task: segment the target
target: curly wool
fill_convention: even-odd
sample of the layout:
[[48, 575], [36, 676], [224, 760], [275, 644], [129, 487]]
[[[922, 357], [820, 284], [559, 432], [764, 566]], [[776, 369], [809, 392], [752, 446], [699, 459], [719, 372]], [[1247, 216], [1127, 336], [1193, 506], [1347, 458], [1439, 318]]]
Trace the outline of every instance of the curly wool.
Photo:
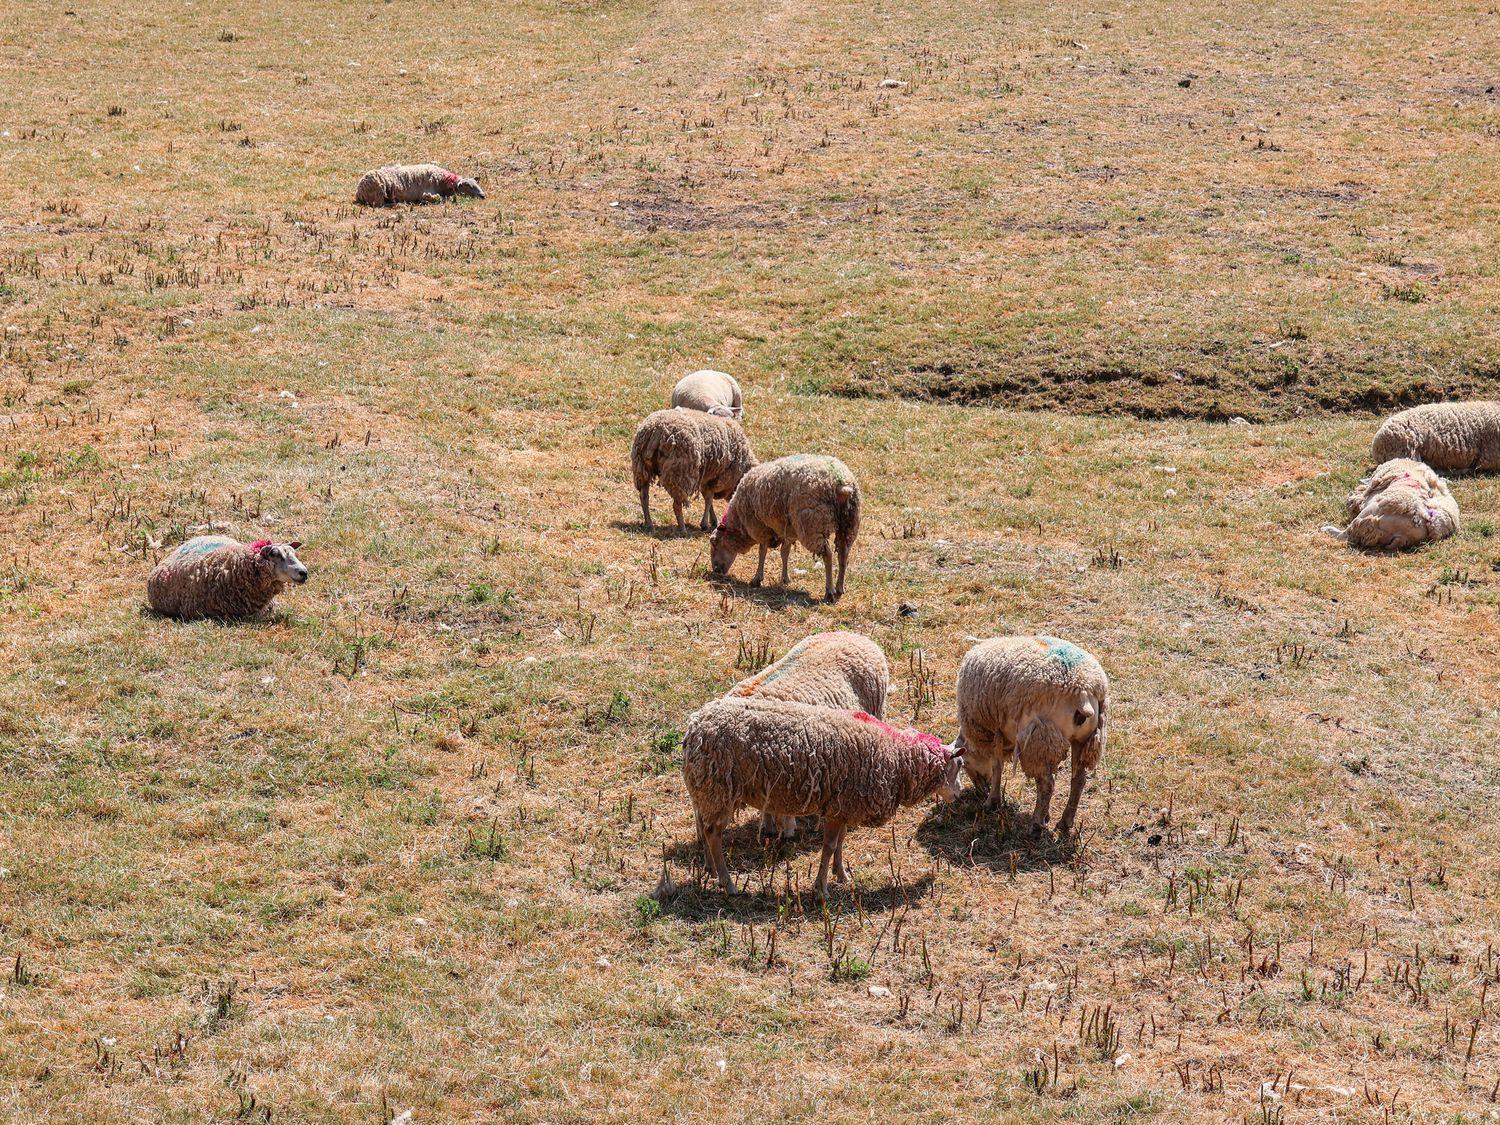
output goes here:
[[741, 808], [754, 807], [776, 816], [818, 815], [846, 827], [876, 827], [888, 822], [901, 807], [912, 805], [935, 793], [944, 782], [948, 759], [938, 738], [918, 732], [900, 732], [867, 714], [753, 697], [712, 701], [690, 716], [684, 740], [683, 776], [701, 824], [713, 828], [726, 827]]
[[413, 165], [390, 165], [367, 172], [359, 181], [354, 202], [367, 206], [384, 206], [401, 203], [425, 203], [453, 195], [462, 177], [438, 165], [429, 163]]
[[737, 422], [697, 411], [673, 408], [654, 412], [641, 422], [634, 436], [630, 455], [635, 486], [641, 497], [644, 519], [650, 527], [649, 486], [657, 480], [671, 497], [677, 510], [678, 522], [682, 526], [681, 505], [698, 494], [705, 498], [704, 527], [712, 524], [712, 499], [728, 498], [757, 462], [747, 437]]
[[849, 631], [834, 631], [811, 635], [796, 644], [784, 657], [733, 686], [725, 698], [759, 697], [864, 712], [883, 720], [890, 679], [889, 663], [882, 649], [868, 637]]
[[278, 575], [275, 565], [261, 558], [258, 551], [266, 543], [244, 544], [225, 536], [201, 536], [182, 543], [148, 575], [146, 600], [157, 613], [186, 620], [207, 618], [232, 619], [253, 617], [263, 612], [288, 583]]
[[[789, 553], [794, 543], [823, 558], [825, 566], [825, 595], [830, 601], [843, 592], [847, 559], [861, 527], [862, 496], [857, 480], [847, 466], [833, 456], [798, 454], [760, 464], [746, 474], [733, 496], [714, 541], [714, 565], [717, 572], [726, 574], [735, 557], [756, 546], [762, 549], [755, 583], [762, 581], [766, 548], [781, 547], [784, 583]], [[829, 547], [831, 538], [838, 561], [836, 582]]]
[[1346, 500], [1346, 512], [1351, 521], [1346, 528], [1326, 527], [1325, 532], [1355, 546], [1368, 549], [1401, 550], [1449, 537], [1459, 529], [1460, 511], [1447, 483], [1428, 466], [1414, 459], [1397, 458], [1381, 464], [1371, 475], [1360, 482]]
[[[1106, 746], [1108, 679], [1098, 660], [1078, 646], [1049, 636], [1015, 636], [989, 639], [971, 648], [959, 666], [956, 694], [961, 745], [965, 747], [965, 769], [973, 779], [988, 778], [992, 802], [998, 799], [1003, 768], [1016, 756], [1025, 775], [1038, 782], [1038, 807], [1033, 820], [1039, 825], [1045, 821], [1053, 775], [1071, 755], [1074, 792], [1081, 795], [1084, 775], [1096, 768]], [[1069, 807], [1058, 824], [1061, 830], [1070, 829], [1078, 798], [1070, 794]]]
[[671, 398], [671, 406], [730, 417], [739, 418], [743, 415], [741, 389], [735, 378], [725, 373], [706, 369], [694, 372], [682, 378], [674, 387]]
[[1372, 444], [1373, 459], [1379, 464], [1397, 458], [1412, 458], [1441, 471], [1500, 471], [1500, 401], [1435, 403], [1416, 407], [1395, 414], [1378, 429]]

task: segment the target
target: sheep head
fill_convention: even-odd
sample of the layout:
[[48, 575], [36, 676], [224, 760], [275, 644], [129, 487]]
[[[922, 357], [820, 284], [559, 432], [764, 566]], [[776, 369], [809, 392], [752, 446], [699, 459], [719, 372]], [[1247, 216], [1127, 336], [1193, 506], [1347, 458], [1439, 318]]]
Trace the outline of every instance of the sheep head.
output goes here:
[[734, 561], [752, 546], [753, 542], [733, 518], [732, 504], [727, 506], [717, 527], [709, 537], [712, 573], [719, 578], [727, 575]]
[[295, 554], [301, 543], [296, 541], [284, 544], [278, 544], [268, 540], [263, 540], [249, 545], [249, 550], [262, 564], [267, 565], [280, 585], [299, 585], [305, 583], [310, 575], [308, 569]]

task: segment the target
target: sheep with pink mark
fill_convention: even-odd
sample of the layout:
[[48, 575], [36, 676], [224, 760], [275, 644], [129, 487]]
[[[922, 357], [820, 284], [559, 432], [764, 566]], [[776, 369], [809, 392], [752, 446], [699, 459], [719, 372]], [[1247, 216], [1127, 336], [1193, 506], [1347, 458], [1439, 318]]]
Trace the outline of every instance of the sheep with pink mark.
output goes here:
[[298, 542], [283, 543], [261, 540], [246, 544], [225, 536], [199, 536], [181, 544], [149, 574], [147, 581], [147, 604], [159, 614], [186, 620], [209, 618], [226, 620], [250, 618], [260, 615], [285, 588], [307, 582], [309, 569], [297, 558]]
[[1425, 464], [1414, 460], [1399, 458], [1385, 462], [1355, 488], [1346, 500], [1346, 512], [1351, 521], [1345, 529], [1332, 525], [1323, 528], [1324, 532], [1356, 547], [1381, 550], [1401, 550], [1449, 537], [1459, 529], [1460, 511], [1446, 481]]
[[[889, 662], [880, 646], [866, 636], [851, 631], [832, 631], [805, 637], [777, 661], [734, 685], [724, 698], [756, 698], [781, 700], [845, 710], [867, 712], [877, 719], [884, 719], [890, 680]], [[795, 816], [775, 817], [763, 812], [760, 828], [763, 835], [794, 838], [798, 830]]]
[[1040, 833], [1049, 819], [1055, 776], [1065, 761], [1071, 761], [1070, 794], [1057, 828], [1060, 836], [1070, 835], [1088, 774], [1096, 769], [1106, 745], [1108, 678], [1097, 659], [1072, 643], [1052, 637], [1023, 635], [997, 638], [977, 643], [962, 659], [957, 677], [958, 745], [963, 749], [965, 770], [976, 784], [988, 784], [990, 806], [1003, 805], [1003, 768], [1017, 758], [1023, 773], [1037, 784], [1037, 801], [1031, 818], [1033, 831]]
[[390, 206], [402, 203], [417, 204], [436, 203], [453, 196], [483, 199], [486, 195], [474, 179], [460, 176], [436, 164], [426, 163], [413, 165], [388, 165], [365, 173], [356, 186], [355, 203], [365, 206]]
[[711, 701], [688, 720], [684, 743], [683, 772], [709, 865], [727, 893], [737, 893], [723, 850], [723, 834], [740, 808], [752, 807], [776, 817], [822, 816], [823, 846], [815, 894], [825, 895], [830, 868], [836, 881], [848, 880], [842, 845], [849, 829], [884, 825], [902, 808], [930, 798], [948, 802], [957, 796], [961, 751], [916, 730], [900, 731], [868, 714], [751, 696]]

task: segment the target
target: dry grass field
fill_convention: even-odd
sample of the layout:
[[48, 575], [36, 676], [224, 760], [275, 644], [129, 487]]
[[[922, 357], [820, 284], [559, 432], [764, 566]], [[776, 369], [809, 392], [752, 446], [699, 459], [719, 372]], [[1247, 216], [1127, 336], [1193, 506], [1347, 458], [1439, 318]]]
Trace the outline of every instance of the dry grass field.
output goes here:
[[[1362, 555], [1317, 534], [1363, 471], [1378, 414], [1398, 404], [1500, 391], [1500, 9], [1490, 0], [1060, 5], [929, 0], [901, 4], [572, 0], [219, 4], [11, 3], [0, 37], [0, 757], [0, 1116], [13, 1121], [592, 1120], [1490, 1120], [1500, 1085], [1500, 480], [1456, 478], [1463, 532], [1400, 558]], [[892, 657], [894, 717], [954, 736], [953, 675], [973, 637], [1046, 630], [1096, 652], [1114, 679], [1111, 741], [1073, 842], [1039, 841], [969, 797], [850, 838], [854, 881], [819, 907], [807, 896], [817, 845], [762, 852], [747, 812], [730, 857], [752, 894], [730, 900], [703, 880], [680, 770], [680, 730], [692, 709], [809, 631], [864, 630]], [[627, 467], [630, 433], [684, 372], [703, 365], [738, 375], [757, 453], [836, 452], [862, 479], [867, 513], [843, 601], [828, 608], [808, 555], [787, 590], [708, 582], [704, 538], [643, 533]], [[143, 576], [177, 542], [206, 528], [300, 540], [313, 577], [261, 623], [180, 625], [142, 613]], [[370, 212], [349, 203], [360, 171], [425, 158], [480, 177], [486, 201]]]

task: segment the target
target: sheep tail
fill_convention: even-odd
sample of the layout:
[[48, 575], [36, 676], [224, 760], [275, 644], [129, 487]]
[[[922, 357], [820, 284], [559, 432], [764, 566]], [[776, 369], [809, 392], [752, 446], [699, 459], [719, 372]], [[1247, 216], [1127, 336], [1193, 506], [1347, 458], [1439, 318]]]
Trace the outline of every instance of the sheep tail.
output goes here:
[[1347, 542], [1348, 538], [1347, 530], [1334, 525], [1326, 525], [1321, 529], [1324, 534], [1342, 542]]
[[850, 484], [841, 484], [836, 491], [834, 509], [836, 534], [841, 539], [846, 539], [857, 523], [859, 507], [856, 489]]

